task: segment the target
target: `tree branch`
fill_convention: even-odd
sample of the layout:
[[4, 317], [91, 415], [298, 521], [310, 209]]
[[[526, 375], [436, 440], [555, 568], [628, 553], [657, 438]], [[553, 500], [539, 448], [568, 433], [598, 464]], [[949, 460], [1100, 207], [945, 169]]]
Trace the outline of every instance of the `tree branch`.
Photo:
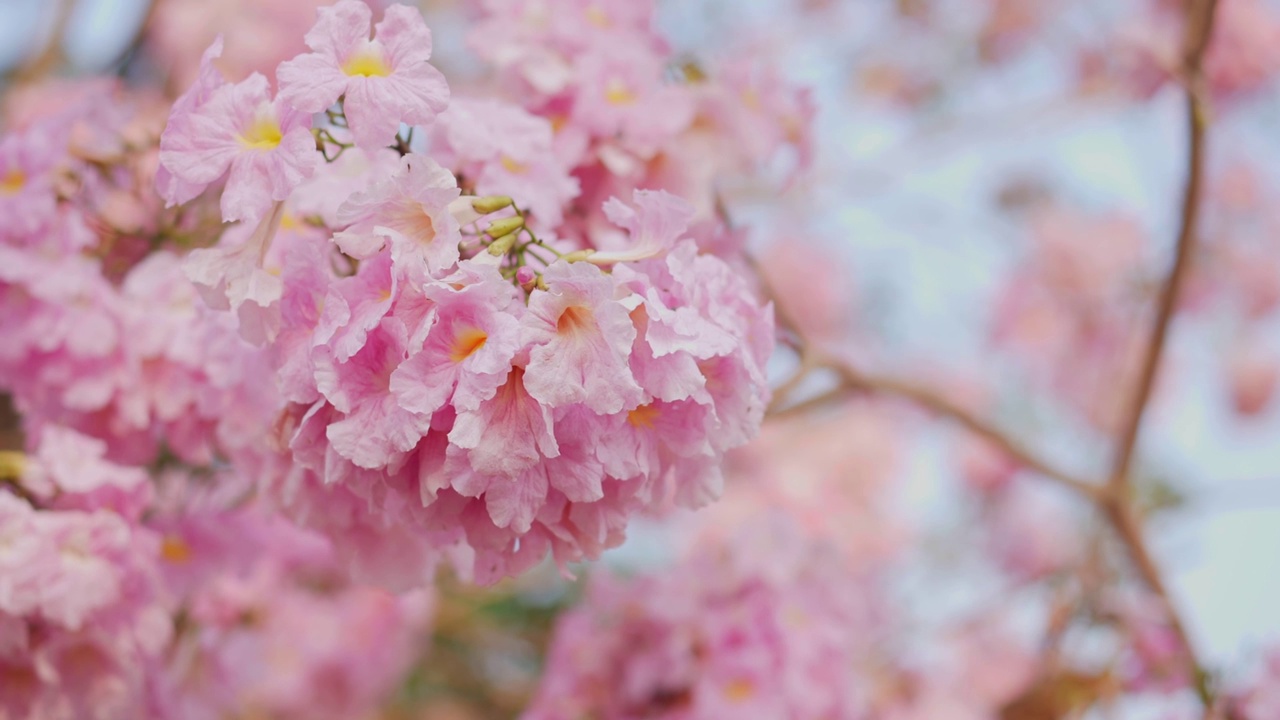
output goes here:
[[1123, 423], [1116, 454], [1102, 507], [1145, 585], [1165, 606], [1169, 623], [1184, 648], [1193, 684], [1204, 706], [1206, 718], [1214, 715], [1215, 706], [1208, 675], [1199, 659], [1185, 625], [1174, 607], [1159, 569], [1146, 544], [1141, 517], [1135, 510], [1129, 489], [1131, 468], [1137, 440], [1166, 342], [1180, 292], [1194, 253], [1203, 184], [1208, 119], [1207, 92], [1203, 62], [1212, 31], [1216, 0], [1188, 0], [1183, 42], [1183, 59], [1186, 95], [1188, 163], [1174, 263], [1163, 288], [1138, 384]]
[[1211, 32], [1216, 0], [1189, 0], [1183, 58], [1187, 89], [1186, 108], [1188, 127], [1188, 166], [1174, 263], [1163, 288], [1137, 386], [1122, 423], [1118, 446], [1109, 484], [1117, 488], [1127, 483], [1138, 436], [1160, 363], [1179, 295], [1189, 267], [1196, 239], [1203, 184], [1206, 128], [1208, 121], [1204, 75], [1202, 65]]

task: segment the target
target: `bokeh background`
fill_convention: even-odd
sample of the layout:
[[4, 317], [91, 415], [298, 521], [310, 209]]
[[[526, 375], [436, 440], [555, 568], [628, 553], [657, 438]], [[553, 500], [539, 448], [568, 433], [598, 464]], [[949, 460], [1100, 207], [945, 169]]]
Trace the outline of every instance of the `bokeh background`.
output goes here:
[[[837, 352], [897, 376], [917, 378], [974, 400], [1019, 438], [1080, 475], [1100, 476], [1109, 462], [1110, 411], [1126, 373], [1126, 339], [1144, 335], [1152, 297], [1172, 258], [1187, 154], [1182, 91], [1161, 74], [1156, 4], [1131, 0], [689, 0], [660, 3], [659, 23], [678, 51], [694, 60], [745, 46], [776, 63], [789, 79], [812, 87], [818, 108], [813, 169], [784, 192], [729, 181], [723, 190], [753, 229], [751, 244], [791, 314], [808, 319]], [[1278, 189], [1280, 8], [1270, 2], [1223, 1], [1252, 12], [1220, 46], [1228, 88], [1215, 90], [1202, 260], [1175, 330], [1139, 448], [1141, 486], [1161, 509], [1152, 521], [1154, 550], [1167, 571], [1172, 595], [1207, 658], [1224, 667], [1248, 667], [1280, 633], [1280, 408], [1271, 398], [1280, 355], [1280, 327], [1272, 310], [1242, 311], [1254, 293], [1280, 292]], [[1035, 599], [1020, 603], [966, 547], [983, 545], [972, 529], [983, 514], [971, 495], [985, 452], [953, 427], [894, 403], [861, 399], [830, 427], [767, 432], [770, 458], [793, 473], [844, 473], [849, 485], [874, 488], [874, 509], [848, 519], [880, 537], [904, 537], [887, 592], [925, 628], [997, 603], [1033, 627], [1045, 610]], [[228, 33], [228, 58], [269, 67], [298, 47], [318, 2], [294, 0], [0, 0], [0, 69], [11, 82], [42, 73], [112, 74], [181, 91], [213, 34]], [[419, 693], [471, 683], [502, 712], [518, 707], [533, 680], [554, 611], [577, 592], [550, 570], [486, 594], [445, 584], [434, 660], [417, 681]], [[1036, 485], [1006, 544], [1040, 545], [1049, 557], [1088, 532], [1088, 516], [1059, 493]], [[1075, 272], [1114, 325], [1107, 348], [1087, 344], [1090, 333], [1064, 329], [1070, 310], [1025, 299], [1055, 271]], [[452, 80], [480, 73], [464, 42], [466, 2], [422, 2], [437, 43], [434, 61]], [[647, 522], [604, 561], [625, 570], [662, 568], [678, 554], [683, 519]], [[793, 372], [796, 358], [781, 350], [772, 368], [779, 384]], [[814, 377], [799, 393], [823, 393], [831, 378]], [[753, 467], [749, 448], [738, 469]]]

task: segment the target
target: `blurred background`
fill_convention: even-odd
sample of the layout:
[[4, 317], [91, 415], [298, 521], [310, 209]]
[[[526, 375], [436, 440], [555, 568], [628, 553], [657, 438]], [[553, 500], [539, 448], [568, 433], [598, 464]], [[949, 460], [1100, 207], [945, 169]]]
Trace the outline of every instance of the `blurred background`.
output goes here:
[[[659, 2], [658, 22], [678, 56], [697, 64], [731, 51], [770, 59], [790, 81], [812, 88], [817, 108], [812, 167], [779, 194], [771, 184], [725, 178], [723, 191], [783, 309], [825, 350], [896, 378], [910, 378], [981, 414], [1073, 474], [1098, 479], [1106, 473], [1118, 421], [1177, 238], [1187, 160], [1185, 99], [1177, 77], [1178, 3], [1130, 0], [686, 0]], [[1250, 668], [1280, 633], [1280, 412], [1273, 396], [1280, 368], [1280, 217], [1278, 205], [1280, 6], [1269, 0], [1222, 0], [1206, 67], [1213, 102], [1200, 241], [1139, 445], [1137, 471], [1155, 554], [1170, 584], [1170, 593], [1206, 659], [1223, 668]], [[784, 494], [830, 498], [845, 514], [828, 519], [876, 572], [874, 593], [897, 614], [892, 641], [923, 664], [939, 651], [935, 633], [973, 617], [998, 612], [1016, 633], [1034, 637], [1052, 618], [1078, 568], [1090, 566], [1097, 521], [1069, 494], [1030, 478], [993, 446], [893, 398], [867, 394], [801, 417], [770, 418], [763, 438], [734, 459], [727, 501], [708, 517], [732, 517], [736, 485], [787, 484]], [[201, 53], [219, 32], [228, 39], [223, 70], [234, 79], [294, 56], [321, 0], [0, 0], [0, 69], [10, 90], [38, 77], [111, 75], [174, 95], [189, 85]], [[583, 591], [550, 568], [523, 580], [480, 591], [443, 580], [433, 646], [406, 685], [404, 707], [432, 706], [430, 717], [499, 717], [521, 709], [536, 682], [555, 615]], [[708, 518], [680, 517], [648, 521], [604, 561], [625, 574], [669, 567]], [[467, 2], [421, 2], [436, 43], [433, 61], [453, 83], [479, 79], [483, 71], [466, 46]], [[792, 389], [796, 398], [821, 396], [835, 381], [819, 372]], [[795, 354], [780, 348], [772, 367], [779, 386], [797, 369]], [[1118, 717], [1163, 712], [1140, 701]], [[1076, 647], [1087, 657], [1098, 641], [1082, 637]], [[776, 175], [786, 175], [797, 159], [782, 157]]]

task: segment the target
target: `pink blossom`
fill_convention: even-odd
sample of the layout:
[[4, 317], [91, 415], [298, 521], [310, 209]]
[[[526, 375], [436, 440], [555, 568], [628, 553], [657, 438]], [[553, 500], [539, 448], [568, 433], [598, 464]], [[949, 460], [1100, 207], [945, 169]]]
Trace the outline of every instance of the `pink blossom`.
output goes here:
[[[229, 310], [234, 313], [247, 340], [261, 344], [273, 338], [279, 326], [279, 303], [283, 290], [281, 279], [262, 267], [271, 241], [276, 233], [284, 212], [283, 202], [277, 202], [240, 245], [222, 245], [212, 248], [199, 248], [188, 254], [184, 270], [207, 304], [214, 309]], [[222, 238], [224, 243], [237, 233], [229, 233]]]
[[682, 238], [694, 216], [694, 209], [687, 201], [662, 191], [636, 190], [633, 196], [634, 208], [623, 203], [615, 197], [604, 203], [603, 211], [610, 222], [628, 232], [630, 241], [619, 244], [614, 250], [605, 245], [587, 258], [589, 262], [599, 265], [648, 259], [661, 256], [674, 247], [677, 241]]
[[448, 106], [449, 88], [442, 74], [428, 63], [432, 47], [431, 35], [418, 10], [402, 5], [389, 6], [370, 40], [371, 9], [361, 0], [340, 0], [335, 5], [319, 9], [317, 23], [305, 36], [311, 52], [282, 63], [277, 72], [283, 99], [308, 114], [324, 110], [343, 97], [346, 117], [357, 144], [369, 150], [392, 143], [401, 123], [428, 125]]
[[23, 237], [38, 230], [54, 216], [56, 203], [52, 179], [53, 161], [59, 156], [47, 128], [37, 127], [22, 133], [7, 133], [0, 140], [0, 226], [0, 238], [9, 240]]
[[458, 457], [465, 457], [467, 466], [479, 474], [512, 477], [536, 464], [544, 457], [557, 457], [559, 451], [554, 434], [550, 409], [538, 401], [527, 390], [527, 370], [518, 366], [511, 369], [504, 383], [490, 399], [480, 404], [476, 411], [460, 412], [449, 436], [450, 443], [463, 452]]
[[[519, 324], [511, 310], [516, 300], [513, 288], [496, 276], [496, 269], [480, 266], [472, 270], [480, 276], [449, 278], [427, 285], [424, 295], [434, 303], [424, 345], [392, 374], [391, 387], [402, 407], [428, 416], [448, 402], [460, 410], [474, 410], [505, 382], [520, 343]], [[456, 289], [455, 282], [462, 279], [475, 280]]]
[[456, 180], [450, 172], [425, 156], [412, 154], [405, 156], [395, 172], [366, 191], [354, 193], [338, 210], [338, 221], [349, 227], [335, 236], [335, 241], [343, 251], [357, 258], [367, 258], [378, 252], [389, 238], [396, 264], [410, 267], [425, 266], [425, 274], [437, 273], [447, 269], [459, 260], [458, 244], [461, 240], [458, 223], [449, 210], [449, 204], [459, 196]]
[[581, 401], [596, 412], [609, 414], [634, 407], [640, 401], [640, 389], [633, 379], [627, 360], [635, 333], [627, 308], [616, 300], [614, 284], [609, 277], [591, 264], [561, 262], [552, 265], [543, 274], [548, 290], [532, 294], [522, 328], [524, 342], [531, 346], [525, 382], [531, 396], [553, 408]]
[[473, 180], [476, 193], [480, 195], [504, 195], [514, 198], [520, 207], [531, 214], [531, 222], [540, 227], [553, 228], [562, 223], [564, 207], [579, 194], [579, 182], [571, 176], [569, 164], [554, 151], [552, 123], [513, 104], [487, 99], [456, 99], [436, 124], [432, 152], [456, 171]]
[[152, 18], [147, 25], [144, 48], [169, 75], [169, 81], [177, 87], [188, 86], [199, 73], [201, 49], [206, 47], [220, 35], [226, 38], [227, 52], [217, 60], [220, 68], [232, 78], [242, 78], [253, 72], [271, 74], [279, 63], [306, 50], [298, 29], [311, 22], [318, 7], [327, 4], [326, 0], [228, 0], [211, 4], [200, 0], [168, 0], [154, 8]]
[[323, 394], [344, 417], [328, 425], [327, 437], [339, 454], [360, 467], [370, 468], [382, 467], [393, 461], [396, 455], [412, 449], [430, 427], [430, 417], [401, 408], [390, 388], [392, 375], [406, 357], [407, 332], [401, 322], [387, 317], [368, 333], [368, 341], [346, 362], [338, 362], [322, 357], [316, 360], [317, 385]]
[[685, 129], [694, 117], [693, 100], [685, 88], [667, 85], [662, 82], [661, 58], [652, 51], [633, 42], [623, 42], [616, 46], [602, 47], [578, 60], [581, 76], [573, 111], [573, 118], [596, 137], [619, 138], [621, 147], [643, 158], [651, 157], [660, 144]]
[[560, 617], [539, 691], [523, 717], [533, 720], [582, 716], [686, 718], [757, 717], [857, 717], [863, 705], [856, 667], [864, 638], [856, 631], [863, 610], [855, 578], [842, 570], [839, 553], [783, 513], [765, 511], [736, 527], [729, 537], [705, 536], [702, 545], [668, 572], [622, 581], [602, 573], [593, 577], [582, 605]]
[[5, 693], [0, 706], [20, 717], [118, 717], [140, 714], [148, 668], [159, 659], [172, 631], [167, 609], [161, 604], [155, 565], [159, 540], [155, 535], [108, 511], [38, 511], [8, 492], [0, 492], [0, 630], [17, 640], [17, 645], [0, 644], [0, 674], [9, 689], [12, 680], [23, 692]]
[[[295, 187], [314, 172], [319, 159], [310, 129], [310, 117], [271, 99], [268, 80], [255, 73], [241, 83], [224, 85], [213, 90], [204, 103], [193, 102], [194, 107], [177, 107], [160, 141], [160, 163], [177, 182], [184, 183], [182, 191], [172, 190], [169, 199], [171, 203], [201, 190], [227, 174], [227, 179], [221, 202], [223, 218], [227, 221], [255, 221], [267, 214], [273, 202], [286, 200]], [[207, 90], [198, 83], [196, 92]]]
[[[193, 125], [198, 110], [208, 103], [213, 92], [226, 85], [226, 80], [213, 63], [223, 54], [223, 37], [219, 36], [207, 48], [200, 59], [197, 77], [185, 92], [175, 100], [171, 109], [168, 125], [180, 133], [184, 132], [193, 133], [198, 131]], [[157, 168], [156, 185], [159, 194], [169, 206], [185, 204], [195, 198], [207, 187], [208, 183], [194, 183], [186, 182], [173, 175], [164, 165]]]
[[1273, 398], [1277, 383], [1280, 379], [1280, 361], [1256, 340], [1245, 340], [1230, 350], [1226, 365], [1227, 380], [1233, 409], [1242, 417], [1254, 417], [1265, 411]]

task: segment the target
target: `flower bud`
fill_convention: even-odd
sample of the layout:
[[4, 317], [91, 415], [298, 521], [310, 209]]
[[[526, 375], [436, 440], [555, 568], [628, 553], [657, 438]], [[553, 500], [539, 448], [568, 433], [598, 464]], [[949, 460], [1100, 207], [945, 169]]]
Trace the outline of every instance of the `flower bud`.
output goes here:
[[16, 480], [21, 478], [24, 473], [26, 462], [26, 457], [24, 453], [16, 451], [0, 451], [0, 480]]
[[537, 287], [542, 278], [529, 266], [522, 266], [516, 272], [515, 279], [521, 288], [526, 292], [530, 292]]
[[492, 238], [496, 239], [514, 233], [524, 226], [524, 219], [519, 216], [514, 216], [495, 221], [489, 225], [485, 232]]
[[492, 213], [512, 205], [513, 199], [507, 196], [494, 195], [490, 196], [479, 197], [472, 200], [471, 205], [474, 210], [482, 215]]
[[511, 249], [517, 238], [517, 234], [512, 232], [495, 239], [487, 248], [489, 253], [494, 256], [500, 256], [504, 255]]

